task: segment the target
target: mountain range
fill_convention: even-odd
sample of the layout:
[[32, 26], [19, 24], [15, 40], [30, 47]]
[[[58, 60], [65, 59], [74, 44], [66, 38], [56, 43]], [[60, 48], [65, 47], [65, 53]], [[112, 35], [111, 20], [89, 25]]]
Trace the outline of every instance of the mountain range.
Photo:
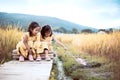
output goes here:
[[93, 31], [97, 31], [97, 29], [87, 26], [83, 26], [83, 25], [76, 24], [72, 22], [60, 19], [55, 17], [43, 16], [38, 16], [34, 15], [24, 14], [12, 13], [0, 12], [0, 23], [1, 27], [3, 25], [16, 25], [24, 29], [27, 29], [29, 23], [33, 21], [35, 21], [39, 23], [41, 27], [42, 26], [47, 24], [51, 26], [53, 27], [51, 28], [55, 29], [53, 30], [63, 28], [68, 31], [73, 31], [71, 30], [75, 29], [79, 31], [86, 29], [89, 29]]

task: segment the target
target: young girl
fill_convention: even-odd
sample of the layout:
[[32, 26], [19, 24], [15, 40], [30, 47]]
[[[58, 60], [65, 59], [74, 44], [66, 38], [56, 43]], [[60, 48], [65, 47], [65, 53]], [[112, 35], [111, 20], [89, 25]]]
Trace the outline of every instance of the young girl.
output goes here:
[[24, 61], [24, 58], [27, 58], [31, 61], [35, 60], [33, 58], [34, 53], [35, 55], [35, 51], [33, 45], [34, 47], [34, 43], [40, 35], [38, 33], [40, 29], [39, 24], [36, 22], [31, 22], [28, 28], [28, 32], [25, 33], [23, 37], [23, 40], [18, 43], [16, 47], [17, 47], [17, 53], [20, 55], [19, 60], [20, 61]]
[[37, 55], [38, 53], [36, 61], [37, 60], [41, 60], [40, 52], [41, 53], [43, 53], [44, 51], [46, 60], [48, 60], [49, 62], [50, 58], [48, 55], [48, 53], [53, 51], [52, 48], [52, 42], [51, 44], [52, 40], [53, 40], [57, 42], [59, 44], [65, 49], [67, 49], [61, 42], [57, 40], [53, 34], [51, 27], [48, 25], [46, 25], [42, 27], [39, 41], [38, 41], [36, 46], [37, 50], [36, 48], [37, 52]]

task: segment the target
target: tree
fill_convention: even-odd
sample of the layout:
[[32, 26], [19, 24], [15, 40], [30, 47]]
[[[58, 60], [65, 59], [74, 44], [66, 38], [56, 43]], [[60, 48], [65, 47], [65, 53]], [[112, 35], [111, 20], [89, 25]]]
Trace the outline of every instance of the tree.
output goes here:
[[77, 29], [75, 28], [73, 28], [72, 31], [72, 33], [76, 33], [74, 34], [79, 33]]
[[85, 29], [80, 32], [84, 33], [90, 33], [94, 32], [90, 29]]
[[98, 32], [103, 31], [101, 32], [109, 33], [109, 31], [105, 29], [99, 29]]
[[61, 27], [59, 28], [53, 31], [57, 32], [64, 33], [65, 33], [69, 32], [63, 27]]
[[113, 32], [113, 28], [110, 28], [109, 31], [109, 33], [112, 33]]

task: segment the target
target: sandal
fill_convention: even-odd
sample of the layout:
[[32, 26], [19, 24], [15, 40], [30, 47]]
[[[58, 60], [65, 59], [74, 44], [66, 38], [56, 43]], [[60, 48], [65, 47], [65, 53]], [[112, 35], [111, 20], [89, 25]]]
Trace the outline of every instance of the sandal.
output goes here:
[[29, 61], [33, 61], [34, 60], [32, 55], [29, 55], [28, 57]]
[[19, 59], [20, 62], [23, 62], [24, 61], [24, 57], [22, 56], [20, 56]]

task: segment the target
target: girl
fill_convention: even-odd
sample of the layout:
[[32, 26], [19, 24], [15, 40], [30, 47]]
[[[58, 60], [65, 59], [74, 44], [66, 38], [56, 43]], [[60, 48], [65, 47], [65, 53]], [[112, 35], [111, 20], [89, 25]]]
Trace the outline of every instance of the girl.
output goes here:
[[41, 31], [40, 38], [38, 42], [35, 43], [37, 43], [36, 46], [37, 50], [36, 48], [37, 52], [37, 55], [38, 53], [36, 61], [37, 60], [41, 60], [40, 52], [41, 53], [43, 53], [44, 51], [45, 55], [46, 60], [48, 60], [49, 62], [50, 58], [48, 55], [48, 53], [53, 51], [51, 42], [52, 42], [53, 39], [55, 41], [63, 47], [65, 48], [63, 49], [67, 49], [61, 42], [57, 40], [53, 34], [51, 27], [48, 25], [44, 25], [46, 26], [43, 26]]
[[39, 36], [40, 36], [38, 33], [40, 29], [39, 24], [36, 22], [31, 22], [28, 28], [28, 32], [25, 33], [23, 37], [23, 40], [18, 43], [16, 47], [17, 47], [17, 53], [20, 55], [19, 60], [20, 61], [24, 61], [24, 58], [27, 58], [31, 61], [35, 60], [33, 58], [33, 54], [35, 54], [34, 43], [37, 39], [38, 37]]

